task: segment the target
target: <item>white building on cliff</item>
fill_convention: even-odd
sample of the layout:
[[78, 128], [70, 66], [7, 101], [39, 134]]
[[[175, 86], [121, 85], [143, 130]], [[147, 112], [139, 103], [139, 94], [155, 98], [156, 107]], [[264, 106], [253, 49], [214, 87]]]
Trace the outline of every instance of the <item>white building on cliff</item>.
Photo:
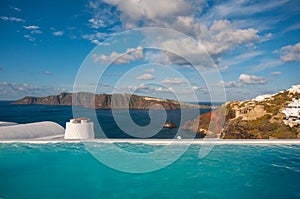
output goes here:
[[291, 93], [295, 93], [293, 94], [298, 93], [300, 93], [300, 84], [298, 85], [293, 85], [292, 88], [291, 88], [287, 90]]
[[288, 104], [286, 108], [282, 111], [286, 116], [285, 124], [297, 125], [300, 124], [300, 99], [297, 99], [293, 98], [291, 103]]

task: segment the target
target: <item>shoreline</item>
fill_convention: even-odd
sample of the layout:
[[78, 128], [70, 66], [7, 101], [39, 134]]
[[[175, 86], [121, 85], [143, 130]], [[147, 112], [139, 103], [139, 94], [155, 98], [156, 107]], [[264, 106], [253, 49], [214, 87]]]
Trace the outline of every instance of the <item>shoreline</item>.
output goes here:
[[260, 140], [250, 139], [242, 139], [238, 140], [230, 139], [210, 139], [198, 140], [184, 139], [180, 140], [174, 139], [102, 139], [80, 140], [65, 140], [63, 139], [59, 140], [54, 139], [52, 140], [0, 140], [0, 144], [22, 143], [35, 144], [44, 144], [67, 143], [97, 143], [110, 144], [119, 143], [142, 144], [150, 144], [154, 145], [155, 144], [159, 145], [180, 144], [207, 144], [222, 145], [226, 144], [241, 145], [245, 144], [247, 145], [251, 144], [256, 145], [268, 145], [277, 144], [275, 145], [282, 144], [300, 144], [300, 139], [278, 139], [274, 140], [264, 139]]

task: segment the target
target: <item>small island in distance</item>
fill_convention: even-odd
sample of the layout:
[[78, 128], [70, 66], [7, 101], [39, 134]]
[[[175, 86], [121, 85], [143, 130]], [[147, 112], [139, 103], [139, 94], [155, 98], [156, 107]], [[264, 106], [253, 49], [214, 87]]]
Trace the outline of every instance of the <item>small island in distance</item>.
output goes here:
[[191, 109], [214, 109], [218, 107], [214, 105], [201, 105], [189, 103], [183, 103], [175, 100], [155, 98], [154, 97], [142, 96], [127, 94], [95, 94], [86, 92], [70, 93], [65, 92], [58, 95], [53, 95], [45, 97], [38, 97], [28, 96], [11, 103], [16, 104], [31, 104], [50, 105], [83, 106], [87, 108], [106, 109], [112, 109], [110, 108], [119, 109], [127, 109], [125, 108], [134, 109], [160, 109], [164, 108], [166, 110]]

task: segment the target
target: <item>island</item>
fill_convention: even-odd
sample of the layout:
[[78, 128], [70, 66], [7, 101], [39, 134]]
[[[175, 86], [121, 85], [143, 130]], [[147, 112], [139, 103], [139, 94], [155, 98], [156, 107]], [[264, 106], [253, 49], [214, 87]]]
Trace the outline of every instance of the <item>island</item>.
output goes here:
[[217, 106], [202, 105], [187, 103], [183, 103], [175, 100], [165, 99], [156, 98], [147, 96], [140, 96], [132, 94], [95, 94], [86, 92], [70, 93], [64, 92], [58, 95], [53, 95], [45, 97], [39, 97], [27, 96], [12, 103], [15, 104], [29, 104], [52, 105], [83, 106], [87, 108], [106, 109], [112, 109], [110, 108], [119, 109], [151, 109], [158, 110], [163, 109], [167, 110], [190, 109], [213, 109]]
[[[296, 138], [300, 139], [300, 85], [296, 85], [291, 88], [274, 94], [262, 95], [251, 100], [241, 101], [236, 101], [224, 103], [221, 107], [206, 113], [200, 115], [199, 117], [185, 123], [182, 128], [196, 132], [203, 136], [214, 137], [220, 137], [226, 139], [296, 139]], [[213, 131], [209, 131], [209, 125], [213, 126]]]

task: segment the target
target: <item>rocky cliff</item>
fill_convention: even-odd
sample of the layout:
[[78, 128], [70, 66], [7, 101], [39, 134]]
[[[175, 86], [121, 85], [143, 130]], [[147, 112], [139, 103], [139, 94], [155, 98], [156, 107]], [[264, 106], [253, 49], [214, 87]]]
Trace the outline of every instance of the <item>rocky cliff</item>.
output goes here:
[[77, 93], [62, 93], [58, 95], [54, 95], [45, 97], [34, 97], [28, 96], [14, 102], [14, 104], [32, 104], [55, 105], [66, 105], [71, 106], [72, 104], [76, 106], [83, 106], [88, 108], [107, 109], [115, 108], [118, 109], [127, 109], [125, 108], [134, 109], [162, 109], [162, 107], [167, 110], [183, 109], [194, 108], [210, 108], [210, 106], [201, 106], [193, 104], [181, 103], [175, 100], [163, 99], [142, 96], [126, 94], [115, 94], [111, 95], [105, 94], [95, 94], [83, 92]]
[[292, 100], [295, 99], [300, 98], [300, 84], [290, 89], [271, 95], [259, 96], [252, 100], [228, 102], [224, 104], [219, 108], [210, 112], [201, 115], [193, 121], [188, 121], [183, 128], [194, 131], [205, 136], [209, 135], [213, 137], [220, 136], [226, 139], [291, 139], [300, 138], [300, 123], [294, 122], [292, 124], [287, 125], [286, 115], [282, 112]]

